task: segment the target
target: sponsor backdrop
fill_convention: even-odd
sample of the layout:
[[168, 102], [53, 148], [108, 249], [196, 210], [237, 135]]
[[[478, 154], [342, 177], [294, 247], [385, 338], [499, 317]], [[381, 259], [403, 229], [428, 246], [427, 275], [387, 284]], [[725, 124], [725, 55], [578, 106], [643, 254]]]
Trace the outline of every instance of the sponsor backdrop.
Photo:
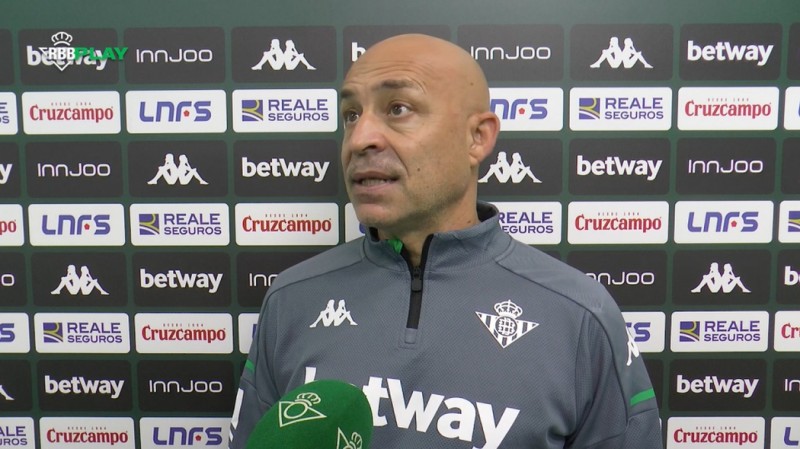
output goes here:
[[499, 207], [503, 227], [515, 237], [577, 267], [608, 288], [619, 303], [654, 381], [667, 448], [791, 448], [800, 445], [800, 172], [800, 11], [795, 0], [773, 0], [767, 5], [738, 0], [647, 2], [512, 1], [480, 2], [410, 0], [390, 6], [368, 1], [223, 2], [187, 0], [89, 3], [29, 1], [7, 4], [0, 22], [0, 448], [132, 448], [224, 446], [237, 385], [265, 291], [280, 270], [362, 234], [341, 184], [338, 144], [341, 138], [336, 88], [350, 65], [373, 43], [395, 33], [418, 31], [447, 38], [466, 49], [484, 68], [491, 86], [491, 105], [504, 127], [497, 148], [480, 170], [479, 195]]

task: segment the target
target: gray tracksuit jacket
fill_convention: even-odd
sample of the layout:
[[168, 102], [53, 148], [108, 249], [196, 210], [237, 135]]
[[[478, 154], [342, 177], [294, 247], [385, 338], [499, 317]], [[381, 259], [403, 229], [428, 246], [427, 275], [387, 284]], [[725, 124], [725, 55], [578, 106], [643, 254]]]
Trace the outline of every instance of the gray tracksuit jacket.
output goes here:
[[286, 392], [314, 379], [339, 379], [361, 387], [371, 404], [374, 426], [372, 449], [495, 449], [654, 449], [663, 448], [657, 405], [647, 373], [615, 302], [599, 283], [557, 260], [508, 236], [500, 229], [496, 209], [484, 203], [477, 204], [482, 223], [461, 231], [434, 234], [427, 239], [420, 267], [412, 267], [390, 243], [369, 236], [339, 246], [282, 272], [268, 291], [242, 378], [231, 427], [231, 449], [241, 449], [261, 416]]

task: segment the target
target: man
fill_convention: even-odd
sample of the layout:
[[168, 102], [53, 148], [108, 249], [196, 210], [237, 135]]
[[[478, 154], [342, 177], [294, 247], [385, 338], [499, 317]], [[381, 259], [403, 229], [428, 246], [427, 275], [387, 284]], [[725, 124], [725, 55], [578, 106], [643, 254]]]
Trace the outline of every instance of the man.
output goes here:
[[[260, 416], [290, 389], [319, 378], [341, 379], [362, 388], [371, 404], [374, 426], [372, 448], [649, 449], [662, 447], [657, 406], [645, 368], [616, 305], [599, 283], [541, 252], [516, 241], [500, 230], [496, 208], [477, 202], [478, 164], [492, 152], [499, 130], [499, 119], [490, 111], [488, 87], [481, 70], [469, 54], [449, 42], [423, 35], [402, 35], [377, 43], [355, 62], [345, 78], [340, 97], [344, 134], [341, 156], [347, 190], [360, 222], [369, 227], [366, 237], [329, 250], [282, 273], [267, 294], [243, 376], [232, 423], [231, 448], [242, 448]], [[331, 312], [330, 301], [338, 301], [350, 322]]]

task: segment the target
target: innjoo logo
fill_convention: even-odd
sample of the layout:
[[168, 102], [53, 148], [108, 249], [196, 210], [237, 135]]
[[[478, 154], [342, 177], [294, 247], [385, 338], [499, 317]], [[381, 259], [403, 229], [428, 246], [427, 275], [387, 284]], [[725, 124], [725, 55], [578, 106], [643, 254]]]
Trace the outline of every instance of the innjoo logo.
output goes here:
[[777, 87], [684, 87], [679, 90], [678, 96], [677, 119], [678, 130], [726, 130], [730, 131], [751, 130], [775, 130], [778, 124], [779, 100], [780, 93]]
[[623, 244], [646, 243], [666, 243], [668, 236], [669, 206], [667, 202], [571, 202], [568, 207], [568, 242], [574, 244]]

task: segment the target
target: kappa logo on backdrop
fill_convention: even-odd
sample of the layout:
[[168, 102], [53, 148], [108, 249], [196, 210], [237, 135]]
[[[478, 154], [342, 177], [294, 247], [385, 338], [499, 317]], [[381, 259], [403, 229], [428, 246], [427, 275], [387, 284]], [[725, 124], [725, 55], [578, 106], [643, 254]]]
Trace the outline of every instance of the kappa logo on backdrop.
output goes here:
[[750, 293], [751, 291], [745, 287], [740, 277], [734, 274], [732, 265], [725, 262], [722, 274], [719, 270], [719, 263], [713, 261], [709, 268], [709, 272], [703, 275], [702, 280], [695, 288], [691, 290], [692, 294], [701, 292], [703, 288], [707, 288], [711, 293], [729, 293], [738, 287], [744, 293]]
[[262, 70], [264, 65], [267, 64], [274, 70], [287, 70], [292, 71], [302, 64], [306, 70], [317, 70], [307, 60], [304, 53], [299, 53], [292, 38], [285, 40], [284, 49], [281, 48], [280, 39], [272, 39], [268, 50], [264, 51], [263, 55], [259, 62], [250, 69], [253, 70]]
[[345, 300], [339, 300], [337, 307], [334, 306], [336, 300], [332, 299], [328, 301], [325, 309], [319, 313], [319, 317], [308, 327], [315, 328], [320, 323], [325, 327], [337, 327], [341, 325], [346, 321], [351, 326], [357, 326], [357, 323], [353, 319], [350, 311], [346, 310]]
[[334, 82], [336, 77], [336, 29], [332, 26], [299, 26], [297, 27], [236, 27], [231, 30], [232, 74], [234, 82]]
[[533, 184], [543, 182], [535, 176], [529, 165], [525, 165], [519, 152], [512, 153], [512, 162], [509, 164], [506, 151], [499, 151], [496, 162], [490, 165], [488, 172], [477, 182], [482, 183], [487, 183], [490, 178], [494, 176], [498, 182], [504, 184], [510, 181], [516, 185], [529, 178]]
[[165, 155], [164, 163], [159, 167], [155, 176], [146, 183], [149, 185], [156, 185], [161, 180], [171, 186], [177, 184], [186, 185], [193, 181], [202, 185], [208, 184], [200, 175], [197, 169], [192, 167], [189, 163], [187, 155], [182, 154], [178, 156], [179, 164], [175, 165], [174, 156], [171, 152]]
[[10, 395], [6, 392], [2, 384], [0, 384], [0, 396], [3, 400], [8, 401], [13, 401], [16, 399]]
[[633, 39], [626, 37], [624, 40], [624, 47], [620, 49], [618, 37], [610, 37], [608, 48], [603, 50], [601, 56], [597, 61], [590, 65], [591, 68], [599, 68], [602, 64], [606, 64], [615, 70], [621, 66], [626, 69], [634, 67], [637, 63], [648, 69], [654, 68], [645, 59], [641, 51], [636, 50], [633, 43]]
[[477, 316], [487, 329], [500, 345], [504, 349], [540, 325], [539, 323], [518, 319], [523, 314], [523, 309], [510, 300], [494, 304], [494, 309], [498, 316], [476, 311]]
[[57, 288], [51, 292], [51, 295], [58, 295], [62, 294], [62, 290], [66, 289], [68, 294], [75, 296], [79, 294], [85, 296], [90, 294], [96, 290], [102, 295], [110, 294], [102, 288], [97, 279], [93, 278], [86, 265], [80, 266], [80, 276], [77, 274], [75, 265], [70, 264], [67, 268], [66, 273], [61, 279], [61, 281]]

